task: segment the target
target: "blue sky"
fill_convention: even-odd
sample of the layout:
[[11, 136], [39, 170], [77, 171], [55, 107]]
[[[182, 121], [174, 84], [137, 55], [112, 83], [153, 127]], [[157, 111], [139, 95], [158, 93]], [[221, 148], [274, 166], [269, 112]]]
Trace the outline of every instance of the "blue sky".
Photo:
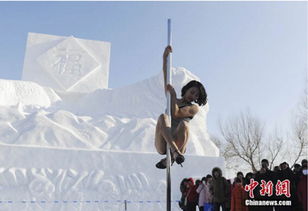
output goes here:
[[188, 69], [200, 78], [205, 85], [209, 96], [210, 111], [208, 115], [208, 125], [210, 133], [218, 133], [217, 120], [236, 115], [247, 109], [271, 127], [275, 125], [286, 127], [291, 119], [291, 115], [304, 91], [307, 81], [307, 2], [0, 2], [0, 25], [1, 29], [0, 40], [0, 78], [17, 80], [21, 79], [22, 69], [28, 31], [33, 32], [65, 36], [72, 35], [79, 38], [112, 42], [111, 52], [110, 75], [109, 87], [113, 88], [122, 86], [142, 80], [156, 74], [161, 70], [162, 62], [162, 53], [167, 41], [167, 19], [172, 18], [173, 36], [173, 66], [181, 66]]

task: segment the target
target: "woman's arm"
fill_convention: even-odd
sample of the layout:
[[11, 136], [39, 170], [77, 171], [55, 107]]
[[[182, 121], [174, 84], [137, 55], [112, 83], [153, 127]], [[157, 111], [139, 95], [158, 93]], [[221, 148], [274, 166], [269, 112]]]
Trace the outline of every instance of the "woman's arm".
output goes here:
[[166, 90], [170, 92], [171, 100], [171, 108], [172, 116], [175, 117], [176, 117], [175, 114], [178, 113], [179, 109], [179, 108], [176, 102], [177, 100], [176, 92], [175, 91], [172, 85], [168, 84], [166, 86]]
[[180, 108], [178, 107], [177, 102], [176, 104], [177, 98], [176, 93], [172, 85], [168, 84], [167, 83], [166, 90], [170, 92], [171, 98], [171, 106], [172, 116], [176, 118], [187, 118], [192, 117], [199, 111], [199, 107], [196, 105], [187, 106]]
[[166, 92], [167, 86], [167, 59], [169, 55], [172, 51], [172, 49], [170, 45], [166, 47], [163, 54], [163, 66], [164, 82], [164, 86]]

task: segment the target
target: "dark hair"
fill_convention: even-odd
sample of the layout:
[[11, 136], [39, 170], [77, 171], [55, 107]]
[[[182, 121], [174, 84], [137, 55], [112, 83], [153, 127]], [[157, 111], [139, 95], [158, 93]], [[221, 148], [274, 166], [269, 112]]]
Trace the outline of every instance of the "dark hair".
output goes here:
[[240, 180], [237, 176], [234, 180], [235, 183], [242, 183], [241, 178]]
[[208, 178], [212, 178], [212, 175], [209, 174], [205, 177]]
[[262, 159], [261, 163], [266, 162], [268, 165], [269, 163], [270, 162], [266, 159]]
[[237, 176], [242, 175], [244, 178], [244, 174], [240, 171], [238, 173], [237, 171]]
[[199, 89], [199, 98], [194, 102], [197, 103], [199, 106], [206, 105], [207, 101], [207, 94], [205, 89], [203, 85], [199, 82], [195, 80], [193, 80], [191, 81], [184, 86], [181, 91], [181, 96], [183, 97], [188, 89], [192, 87], [195, 87]]
[[280, 166], [275, 166], [274, 169], [274, 171], [278, 172], [279, 170], [280, 172]]
[[251, 172], [247, 172], [249, 173], [246, 173], [244, 180], [244, 184], [250, 184], [250, 179], [254, 178], [254, 174]]
[[181, 181], [180, 186], [180, 190], [182, 193], [186, 191], [186, 183], [188, 180], [189, 179], [185, 178]]

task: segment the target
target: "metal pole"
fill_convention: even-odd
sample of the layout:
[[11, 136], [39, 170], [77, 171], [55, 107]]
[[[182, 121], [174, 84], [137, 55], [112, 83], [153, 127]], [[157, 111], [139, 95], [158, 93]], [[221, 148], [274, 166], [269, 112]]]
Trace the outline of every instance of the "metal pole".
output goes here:
[[[170, 146], [168, 142], [167, 144], [167, 153], [166, 151], [167, 157], [167, 166], [166, 171], [167, 189], [167, 193], [166, 200], [167, 198], [166, 209], [167, 211], [171, 211], [171, 171], [170, 169], [171, 163]], [[171, 84], [171, 71], [172, 61], [172, 57], [171, 53], [170, 53], [167, 59], [167, 84]], [[169, 91], [167, 94], [167, 114], [169, 117], [169, 122], [171, 126], [171, 97]], [[168, 45], [171, 45], [171, 19], [168, 19]]]
[[127, 211], [127, 200], [124, 201], [125, 211]]

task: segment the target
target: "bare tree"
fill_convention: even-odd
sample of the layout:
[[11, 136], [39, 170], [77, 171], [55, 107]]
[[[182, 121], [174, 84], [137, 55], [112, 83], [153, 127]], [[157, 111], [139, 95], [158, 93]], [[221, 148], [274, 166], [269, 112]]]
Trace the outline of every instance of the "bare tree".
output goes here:
[[231, 159], [238, 158], [245, 163], [250, 166], [253, 171], [256, 172], [262, 155], [261, 148], [264, 130], [262, 125], [260, 121], [252, 116], [249, 111], [245, 113], [241, 113], [241, 115], [237, 118], [230, 120], [226, 123], [220, 123], [220, 130], [223, 138], [226, 145], [223, 149], [223, 155], [227, 161]]
[[272, 169], [275, 161], [276, 161], [277, 158], [280, 158], [281, 154], [279, 154], [283, 151], [285, 144], [285, 142], [283, 138], [279, 136], [277, 130], [274, 135], [269, 136], [268, 139], [266, 147], [267, 150], [265, 150], [263, 151], [269, 155], [265, 157], [268, 157], [269, 163], [270, 164], [269, 168]]
[[299, 105], [299, 108], [297, 113], [295, 116], [293, 131], [293, 136], [291, 144], [295, 146], [295, 154], [294, 161], [292, 165], [292, 168], [296, 162], [306, 153], [307, 156], [308, 136], [308, 128], [307, 123], [308, 113], [308, 109], [307, 88], [304, 93], [305, 93], [303, 98]]
[[289, 160], [291, 164], [292, 162], [291, 169], [297, 161], [307, 154], [308, 140], [308, 127], [307, 123], [308, 119], [308, 93], [306, 90], [304, 95], [296, 114], [292, 130], [292, 137], [291, 141], [286, 141], [284, 137], [285, 134], [275, 131], [274, 135], [269, 136], [265, 136], [263, 124], [257, 118], [253, 117], [249, 111], [243, 112], [238, 116], [232, 119], [219, 123], [221, 137], [212, 137], [215, 143], [221, 151], [220, 154], [226, 159], [227, 168], [237, 169], [237, 167], [244, 168], [248, 166], [255, 172], [259, 169], [261, 158], [266, 158], [269, 160], [270, 168], [272, 168], [277, 159], [284, 159]]

